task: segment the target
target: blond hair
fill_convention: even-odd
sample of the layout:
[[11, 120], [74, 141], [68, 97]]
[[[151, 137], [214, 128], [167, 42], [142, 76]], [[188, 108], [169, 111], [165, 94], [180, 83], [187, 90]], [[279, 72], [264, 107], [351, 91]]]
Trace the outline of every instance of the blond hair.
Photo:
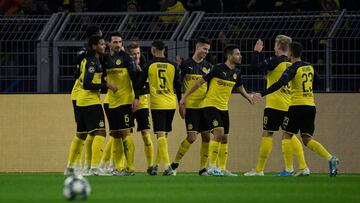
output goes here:
[[277, 42], [281, 50], [286, 51], [288, 51], [290, 47], [291, 42], [292, 44], [292, 39], [289, 37], [285, 35], [278, 35], [275, 40], [276, 44]]

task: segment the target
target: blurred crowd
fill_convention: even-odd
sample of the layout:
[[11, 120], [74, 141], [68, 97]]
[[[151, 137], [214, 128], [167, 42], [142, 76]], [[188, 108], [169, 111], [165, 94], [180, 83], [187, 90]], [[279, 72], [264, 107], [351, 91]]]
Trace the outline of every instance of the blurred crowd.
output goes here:
[[130, 12], [145, 11], [153, 11], [180, 12], [189, 11], [222, 12], [259, 12], [282, 11], [335, 11], [340, 9], [355, 10], [360, 10], [359, 3], [355, 0], [106, 0], [102, 1], [98, 0], [0, 0], [0, 15], [12, 15], [16, 14], [37, 15], [50, 14], [56, 12], [122, 12], [126, 11]]

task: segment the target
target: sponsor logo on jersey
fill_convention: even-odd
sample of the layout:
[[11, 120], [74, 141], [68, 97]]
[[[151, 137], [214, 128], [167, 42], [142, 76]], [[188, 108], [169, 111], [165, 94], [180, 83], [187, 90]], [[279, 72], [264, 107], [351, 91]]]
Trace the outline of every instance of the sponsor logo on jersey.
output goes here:
[[200, 75], [192, 75], [188, 74], [185, 76], [185, 80], [187, 81], [194, 80], [196, 81], [200, 79], [201, 78], [203, 77]]
[[218, 80], [217, 83], [219, 86], [233, 87], [235, 85], [233, 83], [235, 82], [226, 82], [222, 80]]

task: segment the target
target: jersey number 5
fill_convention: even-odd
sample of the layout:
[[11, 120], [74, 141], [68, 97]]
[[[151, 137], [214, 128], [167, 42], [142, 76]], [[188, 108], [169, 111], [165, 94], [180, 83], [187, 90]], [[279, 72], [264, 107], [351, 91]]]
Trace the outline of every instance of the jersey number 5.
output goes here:
[[158, 76], [160, 80], [160, 87], [161, 89], [165, 89], [166, 87], [166, 78], [165, 76], [166, 70], [160, 69], [158, 71]]

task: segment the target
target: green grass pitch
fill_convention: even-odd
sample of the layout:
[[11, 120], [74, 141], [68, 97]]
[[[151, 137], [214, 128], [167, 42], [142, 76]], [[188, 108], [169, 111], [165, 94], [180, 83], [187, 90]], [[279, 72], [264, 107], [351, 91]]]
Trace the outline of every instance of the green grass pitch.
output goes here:
[[[194, 173], [181, 173], [174, 177], [166, 177], [160, 176], [152, 177], [148, 176], [144, 173], [138, 173], [133, 177], [87, 177], [92, 187], [92, 193], [85, 202], [144, 203], [158, 202], [165, 203], [190, 203], [194, 202], [199, 203], [203, 202], [210, 203], [232, 202], [251, 203], [283, 203], [308, 203], [312, 202], [321, 203], [360, 203], [360, 174], [341, 174], [336, 177], [330, 177], [325, 174], [313, 174], [308, 177], [275, 177], [271, 174], [263, 177], [246, 177], [242, 176], [234, 177], [200, 177]], [[0, 173], [0, 203], [12, 203], [31, 202], [42, 203], [69, 202], [62, 197], [62, 187], [65, 177], [59, 173]]]

